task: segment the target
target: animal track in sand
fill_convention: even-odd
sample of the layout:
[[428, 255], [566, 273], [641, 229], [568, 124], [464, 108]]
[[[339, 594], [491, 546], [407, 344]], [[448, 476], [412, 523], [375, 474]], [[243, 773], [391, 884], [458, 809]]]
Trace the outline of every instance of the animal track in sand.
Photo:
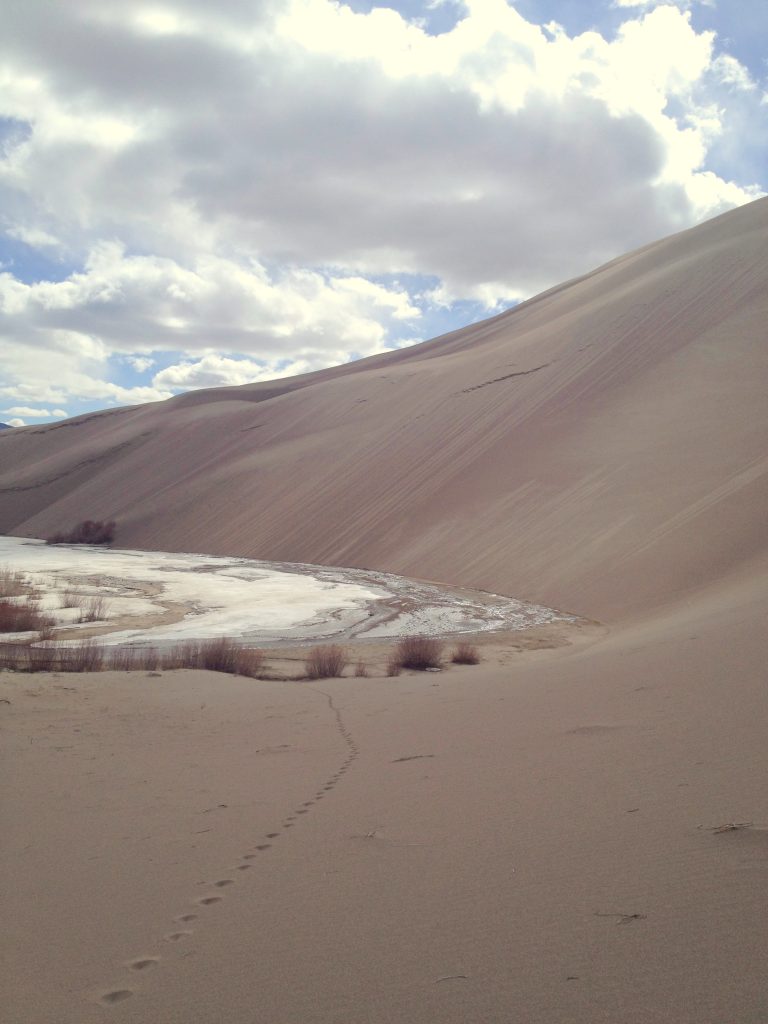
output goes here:
[[117, 1003], [131, 997], [133, 993], [132, 990], [126, 989], [118, 989], [105, 993], [101, 998], [101, 1002], [109, 1005]]
[[159, 958], [151, 957], [146, 957], [144, 958], [140, 958], [130, 962], [126, 965], [132, 970], [137, 971], [141, 971], [155, 966], [159, 963]]
[[[297, 816], [308, 814], [311, 808], [337, 785], [359, 755], [359, 748], [346, 728], [338, 708], [329, 694], [311, 687], [316, 692], [325, 697], [336, 720], [337, 729], [348, 748], [348, 754], [337, 770], [317, 791], [312, 799], [306, 801], [283, 819], [281, 829], [293, 828], [297, 822]], [[272, 842], [262, 842], [252, 848], [257, 852], [244, 853], [240, 859], [245, 863], [236, 864], [231, 870], [245, 871], [253, 867], [252, 861], [256, 859], [259, 853], [272, 848]], [[99, 1001], [105, 1005], [112, 1005], [129, 998], [135, 993], [130, 988], [117, 988], [101, 994]], [[146, 956], [129, 961], [124, 965], [131, 971], [142, 972], [160, 964], [160, 957]], [[164, 934], [163, 941], [176, 943], [194, 935], [191, 929], [180, 929]], [[196, 898], [195, 902], [198, 906], [207, 907], [223, 901], [224, 897], [220, 895], [210, 894]], [[174, 922], [186, 924], [196, 920], [199, 915], [187, 912], [176, 916]], [[212, 883], [218, 890], [235, 884], [234, 878], [221, 878]], [[275, 840], [281, 835], [281, 830], [263, 834], [268, 840]], [[208, 813], [216, 809], [225, 809], [229, 805], [221, 803], [215, 808], [207, 808], [199, 813]]]

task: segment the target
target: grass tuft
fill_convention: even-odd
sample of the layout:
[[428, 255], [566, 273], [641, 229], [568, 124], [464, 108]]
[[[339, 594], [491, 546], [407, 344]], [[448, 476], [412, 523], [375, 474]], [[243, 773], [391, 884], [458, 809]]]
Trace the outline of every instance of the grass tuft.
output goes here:
[[347, 658], [344, 650], [340, 645], [333, 644], [314, 647], [309, 650], [305, 663], [305, 669], [307, 677], [312, 679], [341, 677], [347, 664]]
[[462, 641], [457, 644], [451, 654], [451, 662], [455, 664], [472, 665], [476, 665], [480, 663], [481, 658], [478, 648], [474, 645], [466, 641]]
[[438, 640], [431, 637], [424, 637], [412, 636], [402, 638], [395, 647], [392, 657], [403, 668], [424, 671], [431, 668], [438, 669], [442, 667], [442, 656], [443, 644]]

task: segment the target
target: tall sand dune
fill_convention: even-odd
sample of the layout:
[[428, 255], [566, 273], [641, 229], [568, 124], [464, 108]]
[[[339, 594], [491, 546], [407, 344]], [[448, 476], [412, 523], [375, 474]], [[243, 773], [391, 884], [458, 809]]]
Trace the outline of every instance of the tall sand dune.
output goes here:
[[86, 517], [118, 519], [120, 546], [206, 552], [376, 568], [515, 595], [607, 620], [683, 598], [766, 556], [764, 509], [768, 503], [768, 422], [764, 387], [768, 368], [768, 199], [763, 199], [628, 255], [491, 319], [419, 346], [286, 381], [196, 392], [162, 403], [111, 411], [51, 425], [5, 432], [0, 440], [0, 532], [41, 536]]

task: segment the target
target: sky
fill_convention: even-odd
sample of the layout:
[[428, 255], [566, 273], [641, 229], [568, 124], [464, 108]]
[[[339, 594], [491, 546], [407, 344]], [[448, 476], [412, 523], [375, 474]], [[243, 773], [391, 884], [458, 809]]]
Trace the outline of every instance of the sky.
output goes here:
[[763, 0], [394, 0], [387, 6], [356, 0], [5, 0], [0, 45], [0, 421], [16, 426], [48, 422], [97, 409], [162, 400], [182, 391], [289, 376], [413, 344], [502, 311], [531, 295], [625, 252], [757, 198], [768, 190], [768, 4]]

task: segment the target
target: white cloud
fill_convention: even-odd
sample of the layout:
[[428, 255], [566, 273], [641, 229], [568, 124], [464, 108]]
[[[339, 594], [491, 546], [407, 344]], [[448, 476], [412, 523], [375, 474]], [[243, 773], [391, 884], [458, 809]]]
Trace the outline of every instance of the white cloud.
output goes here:
[[[758, 195], [758, 188], [717, 174], [706, 166], [711, 147], [744, 124], [745, 103], [760, 103], [748, 72], [734, 57], [715, 53], [713, 34], [693, 30], [688, 3], [615, 2], [629, 13], [612, 40], [591, 31], [572, 38], [560, 27], [531, 24], [504, 0], [467, 0], [462, 21], [437, 37], [385, 7], [361, 14], [331, 0], [265, 0], [257, 5], [231, 0], [166, 0], [161, 4], [51, 4], [30, 0], [6, 11], [0, 45], [0, 115], [29, 123], [31, 130], [11, 133], [0, 151], [0, 195], [5, 233], [38, 248], [66, 252], [80, 269], [61, 280], [26, 284], [9, 273], [0, 275], [0, 305], [6, 317], [7, 395], [17, 401], [63, 403], [70, 394], [113, 402], [154, 400], [194, 381], [240, 379], [241, 375], [320, 365], [397, 344], [419, 318], [419, 305], [476, 298], [492, 309], [588, 269], [600, 261]], [[115, 355], [139, 374], [158, 364], [154, 352], [180, 352], [175, 366], [157, 371], [151, 387], [125, 388], [110, 382]], [[407, 287], [394, 283], [400, 274], [430, 278]]]
[[8, 420], [8, 426], [15, 427], [20, 427], [26, 425], [24, 420], [20, 418], [15, 418]]
[[35, 408], [24, 406], [17, 406], [5, 409], [2, 412], [17, 416], [36, 418], [55, 417], [67, 417], [66, 410], [58, 409]]
[[154, 366], [155, 360], [149, 357], [143, 356], [125, 356], [125, 360], [137, 373], [142, 373]]

